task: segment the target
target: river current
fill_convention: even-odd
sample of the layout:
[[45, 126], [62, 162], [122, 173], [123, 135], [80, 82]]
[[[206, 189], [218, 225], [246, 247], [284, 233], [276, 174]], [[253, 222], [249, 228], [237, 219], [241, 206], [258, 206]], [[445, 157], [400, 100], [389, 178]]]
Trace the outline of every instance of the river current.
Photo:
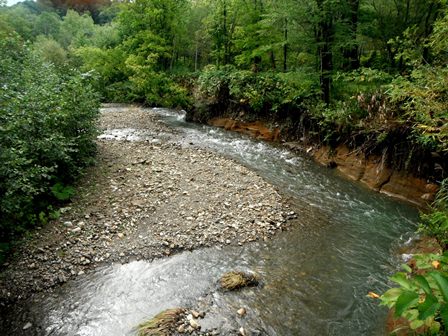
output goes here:
[[[166, 109], [150, 109], [148, 113], [156, 113], [162, 121], [178, 131], [168, 140], [186, 146], [206, 148], [230, 158], [253, 170], [276, 187], [290, 202], [298, 217], [292, 228], [275, 236], [271, 241], [253, 243], [240, 247], [207, 248], [179, 254], [169, 258], [152, 262], [136, 261], [121, 265], [117, 264], [101, 268], [61, 287], [53, 294], [34, 304], [28, 313], [42, 325], [42, 335], [87, 336], [112, 336], [135, 335], [134, 327], [164, 309], [181, 306], [207, 309], [206, 319], [200, 321], [203, 328], [214, 327], [224, 335], [232, 335], [241, 325], [251, 335], [386, 335], [385, 324], [387, 310], [365, 295], [370, 291], [381, 293], [387, 289], [389, 276], [397, 269], [402, 261], [398, 251], [413, 235], [419, 215], [414, 208], [383, 195], [371, 191], [359, 184], [345, 179], [336, 172], [317, 165], [309, 159], [278, 146], [208, 126], [186, 123], [183, 114]], [[262, 286], [229, 293], [218, 290], [217, 280], [222, 273], [234, 269], [254, 271], [261, 276]], [[247, 315], [243, 318], [234, 313], [241, 307], [246, 307]], [[121, 134], [120, 130], [114, 130], [114, 137]], [[134, 140], [139, 140], [135, 132], [131, 132]]]

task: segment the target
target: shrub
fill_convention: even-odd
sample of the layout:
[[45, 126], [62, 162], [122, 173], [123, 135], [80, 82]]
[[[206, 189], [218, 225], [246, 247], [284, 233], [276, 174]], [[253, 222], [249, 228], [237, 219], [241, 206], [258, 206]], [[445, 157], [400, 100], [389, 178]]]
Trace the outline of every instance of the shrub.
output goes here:
[[202, 101], [213, 104], [227, 104], [230, 102], [242, 109], [246, 109], [259, 115], [266, 116], [273, 116], [284, 110], [293, 109], [299, 109], [303, 101], [315, 97], [318, 93], [317, 77], [299, 72], [294, 72], [282, 74], [270, 72], [262, 72], [256, 73], [251, 71], [237, 70], [232, 66], [228, 66], [217, 68], [214, 66], [207, 66], [199, 77], [198, 82], [197, 98]]
[[427, 66], [420, 66], [412, 71], [410, 77], [397, 77], [389, 87], [387, 92], [399, 115], [401, 120], [411, 125], [414, 129], [415, 136], [418, 142], [433, 150], [444, 151], [448, 151], [448, 125], [447, 121], [448, 115], [446, 107], [448, 102], [448, 66], [436, 68]]
[[[71, 184], [84, 167], [92, 163], [95, 152], [96, 120], [99, 104], [97, 95], [92, 89], [89, 75], [66, 69], [64, 73], [59, 73], [53, 64], [45, 62], [15, 37], [0, 41], [0, 67], [1, 71], [0, 102], [0, 176], [0, 243], [6, 244], [17, 234], [29, 228], [43, 218], [51, 204], [59, 200], [55, 191], [63, 191], [62, 186]], [[5, 48], [7, 43], [14, 48]]]
[[448, 255], [423, 254], [414, 256], [416, 263], [416, 269], [412, 269], [407, 265], [403, 265], [405, 272], [398, 272], [390, 279], [399, 285], [399, 287], [390, 289], [380, 297], [382, 304], [394, 310], [395, 317], [402, 317], [409, 321], [409, 328], [413, 334], [438, 335], [444, 334], [447, 329], [448, 323]]
[[442, 183], [435, 200], [432, 206], [430, 213], [421, 215], [422, 222], [419, 228], [419, 231], [429, 236], [435, 237], [445, 249], [448, 245], [448, 179], [445, 179]]
[[[390, 279], [398, 284], [399, 288], [391, 288], [381, 296], [382, 304], [394, 309], [396, 317], [403, 317], [409, 321], [409, 327], [416, 334], [436, 335], [445, 334], [448, 330], [448, 251], [443, 254], [418, 254], [413, 256], [415, 267], [403, 265], [405, 272], [398, 272]], [[422, 220], [419, 231], [434, 237], [446, 248], [448, 241], [448, 179], [444, 179], [430, 213], [421, 216]]]

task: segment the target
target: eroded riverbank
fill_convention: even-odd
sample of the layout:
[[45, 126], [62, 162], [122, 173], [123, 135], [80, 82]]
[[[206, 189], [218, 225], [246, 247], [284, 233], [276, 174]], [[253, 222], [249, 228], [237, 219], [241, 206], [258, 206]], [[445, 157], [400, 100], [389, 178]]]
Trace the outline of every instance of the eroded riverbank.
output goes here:
[[78, 187], [78, 194], [71, 204], [64, 208], [62, 216], [39, 230], [20, 248], [13, 260], [8, 263], [1, 276], [0, 297], [2, 305], [26, 297], [31, 293], [52, 288], [101, 265], [113, 262], [127, 262], [131, 260], [150, 260], [184, 250], [217, 245], [241, 245], [245, 242], [266, 239], [287, 226], [287, 218], [294, 216], [275, 189], [256, 174], [231, 160], [199, 148], [186, 148], [168, 141], [174, 131], [158, 121], [150, 110], [134, 107], [109, 107], [102, 109], [100, 127], [103, 133], [98, 139], [98, 163], [90, 168]]

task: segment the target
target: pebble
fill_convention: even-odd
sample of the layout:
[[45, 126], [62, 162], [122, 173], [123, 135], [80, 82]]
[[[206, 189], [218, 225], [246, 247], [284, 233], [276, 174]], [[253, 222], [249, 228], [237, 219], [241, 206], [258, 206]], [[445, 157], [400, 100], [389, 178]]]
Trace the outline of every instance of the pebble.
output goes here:
[[189, 322], [190, 326], [194, 329], [199, 329], [200, 327], [200, 326], [196, 320], [193, 319], [189, 320]]
[[28, 322], [23, 326], [23, 328], [21, 329], [26, 330], [32, 327], [32, 323]]
[[246, 315], [246, 310], [245, 308], [241, 308], [237, 311], [238, 315], [242, 316]]
[[[111, 112], [103, 114], [100, 121], [101, 129], [129, 128], [144, 129], [153, 134], [164, 133], [159, 143], [107, 140], [98, 140], [98, 163], [84, 181], [80, 181], [79, 196], [70, 206], [61, 211], [61, 218], [45, 227], [18, 250], [17, 258], [8, 261], [8, 265], [0, 282], [0, 297], [8, 300], [20, 297], [28, 297], [31, 293], [50, 289], [59, 284], [60, 279], [68, 281], [101, 263], [124, 262], [130, 259], [149, 260], [183, 250], [191, 250], [202, 246], [239, 245], [269, 237], [289, 225], [286, 221], [293, 213], [274, 188], [253, 172], [233, 161], [202, 149], [167, 143], [174, 132], [158, 121], [146, 110], [134, 108], [125, 113]], [[64, 278], [57, 278], [63, 269]]]

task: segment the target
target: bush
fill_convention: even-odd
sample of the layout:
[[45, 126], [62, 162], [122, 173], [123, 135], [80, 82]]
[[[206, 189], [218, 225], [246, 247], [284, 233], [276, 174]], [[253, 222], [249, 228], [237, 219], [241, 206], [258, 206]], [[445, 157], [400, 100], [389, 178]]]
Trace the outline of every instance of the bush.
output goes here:
[[0, 100], [0, 182], [0, 242], [3, 246], [19, 233], [31, 227], [47, 216], [45, 214], [51, 204], [58, 201], [53, 186], [71, 184], [84, 168], [92, 162], [95, 151], [96, 121], [99, 104], [97, 94], [92, 90], [89, 75], [72, 70], [60, 74], [52, 63], [46, 63], [15, 37], [0, 41], [0, 67], [1, 71]]
[[303, 101], [315, 97], [318, 93], [318, 86], [317, 77], [300, 72], [282, 73], [265, 72], [255, 73], [251, 71], [237, 70], [231, 66], [227, 66], [220, 68], [213, 66], [207, 66], [199, 77], [198, 82], [197, 98], [208, 103], [215, 104], [227, 104], [231, 102], [236, 105], [241, 109], [246, 109], [259, 115], [264, 116], [273, 116], [284, 110], [292, 109], [299, 109]]
[[411, 125], [415, 131], [416, 140], [420, 143], [433, 150], [442, 151], [448, 151], [448, 115], [446, 107], [448, 103], [448, 67], [438, 67], [420, 66], [412, 71], [410, 77], [397, 77], [389, 87], [387, 92], [399, 115], [401, 120]]
[[[420, 255], [415, 255], [416, 267], [413, 269], [407, 265], [402, 265], [406, 272], [398, 272], [390, 279], [399, 285], [399, 287], [390, 289], [385, 293], [381, 297], [382, 304], [394, 310], [395, 318], [404, 317], [409, 323], [409, 335], [444, 335], [448, 325], [448, 255], [426, 254]], [[404, 326], [399, 329], [403, 331]]]
[[419, 228], [419, 231], [431, 237], [435, 237], [445, 249], [448, 245], [448, 179], [445, 179], [442, 183], [435, 200], [432, 206], [430, 213], [421, 215], [422, 222]]
[[[418, 254], [413, 256], [413, 268], [407, 265], [402, 265], [406, 272], [398, 272], [390, 279], [398, 284], [399, 288], [391, 288], [381, 296], [382, 304], [394, 309], [396, 317], [404, 317], [409, 323], [409, 327], [415, 334], [436, 335], [445, 335], [448, 330], [448, 251], [441, 254]], [[422, 222], [418, 231], [436, 238], [445, 249], [448, 244], [448, 179], [444, 179], [430, 213], [421, 216]]]

